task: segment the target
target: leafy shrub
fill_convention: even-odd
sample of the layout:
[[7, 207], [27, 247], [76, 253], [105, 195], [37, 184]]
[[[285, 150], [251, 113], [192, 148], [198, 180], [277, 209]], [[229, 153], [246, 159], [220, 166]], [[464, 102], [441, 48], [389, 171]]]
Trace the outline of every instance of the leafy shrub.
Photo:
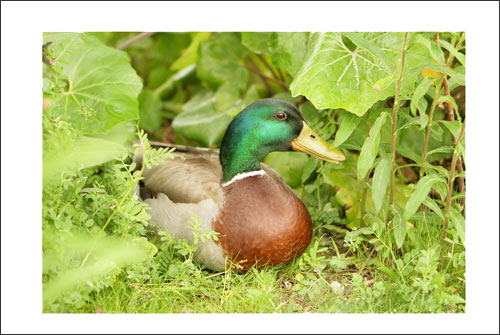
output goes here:
[[[84, 311], [119, 291], [130, 298], [130, 305], [115, 307], [115, 311], [205, 311], [244, 311], [303, 312], [464, 312], [465, 303], [465, 221], [464, 217], [465, 113], [462, 100], [465, 87], [465, 34], [446, 32], [381, 33], [229, 32], [220, 33], [194, 32], [186, 33], [156, 33], [127, 46], [126, 53], [116, 50], [132, 37], [131, 33], [44, 34], [44, 189], [43, 193], [44, 267], [44, 298], [46, 311]], [[231, 119], [249, 103], [270, 96], [296, 103], [307, 122], [325, 139], [346, 153], [347, 159], [340, 165], [332, 165], [299, 153], [271, 153], [264, 161], [278, 171], [308, 206], [314, 225], [314, 239], [304, 255], [285, 268], [251, 271], [243, 276], [210, 274], [191, 259], [197, 247], [163, 233], [155, 237], [147, 232], [151, 223], [144, 204], [133, 198], [141, 174], [130, 161], [132, 136], [136, 133], [135, 152], [150, 150], [145, 132], [136, 130], [131, 121], [137, 121], [151, 139], [217, 148]], [[148, 160], [154, 165], [169, 155], [166, 150], [152, 150]], [[170, 309], [152, 299], [151, 286], [157, 295], [179, 303]], [[120, 257], [124, 245], [131, 254], [125, 260]], [[63, 287], [58, 284], [62, 279], [72, 284]]]

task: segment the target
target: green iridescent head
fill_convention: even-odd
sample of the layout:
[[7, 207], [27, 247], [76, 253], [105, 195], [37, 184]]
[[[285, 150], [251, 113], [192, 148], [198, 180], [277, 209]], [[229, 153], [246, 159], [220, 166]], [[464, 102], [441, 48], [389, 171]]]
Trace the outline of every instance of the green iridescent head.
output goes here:
[[239, 173], [261, 170], [260, 163], [270, 151], [289, 151], [296, 150], [305, 152], [333, 162], [342, 161], [345, 157], [337, 150], [328, 150], [328, 145], [317, 136], [307, 125], [299, 111], [295, 106], [288, 102], [276, 99], [263, 99], [250, 104], [234, 118], [228, 127], [222, 141], [220, 152], [220, 160], [223, 172], [223, 182], [228, 182]]

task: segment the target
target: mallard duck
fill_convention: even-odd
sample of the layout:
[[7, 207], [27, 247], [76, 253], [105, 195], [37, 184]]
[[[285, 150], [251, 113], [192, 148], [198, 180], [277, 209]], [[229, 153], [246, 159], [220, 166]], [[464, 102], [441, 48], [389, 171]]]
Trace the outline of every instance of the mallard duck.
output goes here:
[[[339, 150], [333, 149], [310, 128], [297, 108], [289, 102], [276, 99], [264, 99], [255, 102], [243, 109], [232, 121], [225, 132], [219, 152], [207, 149], [178, 149], [174, 158], [144, 171], [143, 187], [152, 197], [144, 200], [151, 206], [149, 212], [159, 229], [166, 230], [175, 237], [193, 242], [193, 213], [199, 223], [198, 232], [213, 231], [218, 232], [218, 240], [199, 241], [195, 259], [209, 269], [219, 271], [226, 270], [226, 257], [238, 272], [244, 272], [253, 266], [288, 264], [292, 259], [301, 255], [310, 243], [312, 235], [312, 223], [307, 208], [294, 192], [275, 171], [261, 162], [271, 151], [301, 151], [333, 163], [340, 163], [346, 158]], [[140, 157], [137, 162], [140, 167]]]

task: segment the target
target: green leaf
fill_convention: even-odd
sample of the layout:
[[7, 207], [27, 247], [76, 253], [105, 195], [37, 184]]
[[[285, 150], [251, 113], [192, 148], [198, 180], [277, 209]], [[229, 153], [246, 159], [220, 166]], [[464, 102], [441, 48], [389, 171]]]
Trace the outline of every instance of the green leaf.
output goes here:
[[381, 160], [376, 166], [372, 182], [372, 198], [375, 206], [376, 212], [379, 212], [382, 206], [390, 179], [390, 175], [392, 163], [392, 155], [388, 155]]
[[217, 33], [212, 39], [202, 42], [200, 46], [200, 56], [197, 68], [197, 74], [200, 79], [214, 86], [218, 86], [227, 83], [231, 84], [241, 91], [244, 89], [248, 78], [248, 71], [240, 65], [248, 51], [241, 43], [236, 33]]
[[67, 78], [68, 86], [64, 93], [58, 95], [56, 105], [60, 105], [60, 114], [68, 118], [77, 128], [81, 128], [85, 134], [101, 133], [110, 129], [120, 122], [139, 119], [139, 113], [137, 97], [142, 87], [141, 80], [131, 66], [126, 53], [106, 46], [93, 37], [83, 34], [73, 35], [62, 35], [68, 38], [61, 38], [60, 34], [50, 34], [45, 36], [45, 40], [54, 42], [48, 47], [56, 55], [54, 65], [56, 70]]
[[57, 275], [43, 285], [43, 300], [45, 304], [60, 295], [85, 283], [103, 278], [118, 269], [150, 259], [156, 254], [157, 250], [156, 246], [142, 237], [133, 238], [129, 237], [125, 238], [120, 238], [113, 236], [98, 239], [83, 235], [72, 233], [71, 236], [64, 239], [62, 251], [67, 254], [75, 254], [80, 253], [89, 255], [92, 250], [92, 255], [86, 263], [76, 262], [76, 266], [71, 267], [57, 273]]
[[357, 154], [351, 153], [341, 165], [336, 166], [330, 171], [321, 170], [323, 178], [325, 183], [330, 185], [336, 189], [335, 199], [337, 203], [344, 207], [346, 216], [349, 222], [353, 221], [357, 218], [359, 213], [363, 186], [362, 182], [358, 181], [353, 174], [356, 167]]
[[103, 163], [112, 159], [118, 159], [124, 153], [128, 152], [128, 149], [121, 144], [99, 138], [80, 136], [72, 146], [56, 151], [45, 153], [43, 157], [43, 180], [44, 184], [53, 182], [60, 177], [61, 172], [71, 172], [80, 169], [98, 165]]
[[347, 112], [341, 120], [339, 128], [336, 133], [334, 141], [332, 145], [333, 147], [337, 147], [346, 141], [355, 129], [359, 124], [362, 118], [352, 113]]
[[430, 52], [433, 58], [434, 59], [440, 64], [444, 64], [445, 62], [444, 55], [442, 50], [437, 44], [435, 41], [431, 41], [430, 44]]
[[428, 151], [427, 155], [430, 155], [436, 153], [452, 153], [453, 151], [453, 147], [451, 146], [443, 146], [432, 150]]
[[446, 66], [433, 63], [429, 63], [429, 64], [418, 66], [413, 68], [408, 72], [410, 73], [417, 72], [421, 72], [422, 70], [429, 69], [433, 70], [437, 72], [446, 74], [453, 78], [459, 85], [465, 85], [465, 74], [457, 71]]
[[385, 121], [386, 117], [388, 116], [388, 112], [383, 112], [379, 116], [370, 130], [369, 135], [362, 147], [357, 166], [357, 176], [360, 181], [364, 178], [371, 167], [377, 155], [379, 147], [380, 139], [381, 135], [380, 130]]
[[440, 120], [436, 121], [438, 122], [445, 126], [455, 138], [458, 138], [462, 125], [462, 122], [458, 121], [460, 120], [449, 121]]
[[444, 131], [441, 126], [440, 127], [438, 123], [432, 123], [431, 125], [431, 129], [430, 134], [432, 138], [433, 138], [437, 141], [441, 142], [443, 141], [443, 137]]
[[[411, 101], [410, 108], [411, 112], [413, 116], [417, 116], [416, 112], [417, 108], [419, 105], [419, 101], [424, 97], [428, 90], [431, 85], [436, 79], [431, 77], [425, 77], [420, 83], [415, 90]], [[420, 110], [420, 115], [425, 114], [425, 110]]]
[[423, 202], [429, 193], [434, 184], [440, 183], [444, 184], [443, 178], [437, 175], [428, 175], [421, 179], [417, 184], [411, 196], [406, 205], [403, 216], [404, 220], [405, 221], [411, 218], [416, 212], [421, 203]]
[[371, 43], [367, 40], [359, 33], [352, 32], [350, 33], [344, 33], [344, 35], [354, 42], [358, 46], [365, 49], [373, 54], [384, 62], [386, 69], [390, 71], [393, 64], [392, 62], [393, 60], [386, 56], [386, 55], [375, 43]]
[[309, 157], [308, 160], [305, 165], [304, 168], [301, 179], [301, 183], [304, 184], [309, 178], [317, 169], [318, 163], [319, 162], [317, 158], [313, 157]]
[[269, 32], [242, 32], [242, 44], [250, 50], [258, 54], [270, 54], [271, 52], [270, 38], [273, 33]]
[[440, 42], [441, 46], [447, 50], [464, 66], [465, 66], [465, 55], [462, 53], [458, 51], [448, 42], [444, 40], [440, 40]]
[[259, 92], [256, 86], [257, 85], [252, 84], [249, 88], [244, 94], [243, 101], [244, 101], [246, 105], [248, 105], [260, 99], [261, 98], [259, 94]]
[[295, 76], [302, 66], [306, 51], [307, 35], [303, 32], [280, 32], [271, 34], [271, 47], [272, 48], [271, 59], [274, 65], [288, 72], [293, 76]]
[[423, 113], [421, 113], [420, 116], [420, 129], [423, 130], [428, 124], [429, 120], [429, 116], [427, 114]]
[[304, 153], [294, 152], [270, 152], [264, 160], [264, 163], [270, 166], [278, 172], [283, 178], [290, 187], [294, 188], [298, 187], [302, 185], [302, 177], [304, 168], [308, 160], [308, 155]]
[[454, 207], [450, 208], [449, 216], [451, 225], [455, 228], [457, 234], [463, 244], [465, 241], [465, 220], [461, 213], [456, 210]]
[[[227, 127], [232, 119], [230, 115], [224, 112], [220, 113], [216, 112], [215, 104], [216, 100], [212, 91], [204, 90], [197, 94], [183, 106], [182, 111], [174, 120], [172, 124], [175, 132], [189, 139], [195, 140], [206, 146], [212, 146], [220, 143]], [[203, 128], [203, 132], [199, 131]]]
[[435, 41], [431, 40], [430, 40], [426, 38], [420, 34], [416, 34], [413, 43], [420, 43], [426, 47], [434, 60], [435, 60], [440, 64], [444, 64], [445, 62], [444, 55], [442, 50]]
[[401, 217], [401, 215], [397, 209], [393, 206], [392, 207], [392, 211], [394, 215], [393, 220], [394, 234], [396, 243], [398, 248], [401, 248], [405, 239], [407, 230], [406, 220]]
[[308, 124], [312, 124], [316, 122], [322, 117], [322, 114], [309, 102], [304, 103], [300, 104], [299, 109], [305, 120]]
[[[149, 62], [157, 61], [151, 64], [163, 65], [168, 69], [172, 63], [181, 56], [182, 51], [187, 48], [190, 42], [189, 36], [187, 33], [171, 32], [157, 32], [151, 39], [147, 38], [140, 40], [132, 45], [130, 48], [140, 47], [141, 42], [151, 41], [152, 47], [151, 47], [146, 44], [139, 50], [140, 56], [147, 67]], [[128, 40], [131, 37], [127, 37]]]
[[428, 197], [426, 197], [422, 203], [436, 214], [444, 221], [444, 215], [441, 209], [438, 205], [432, 198]]
[[[240, 99], [240, 94], [239, 90], [232, 85], [227, 83], [219, 87], [215, 95], [215, 109], [217, 113], [221, 113], [225, 111], [239, 99]], [[241, 109], [235, 112], [237, 114]]]
[[143, 90], [139, 96], [140, 120], [140, 127], [150, 132], [160, 127], [162, 122], [162, 117], [161, 113], [162, 109], [162, 102], [159, 96], [150, 90]]
[[208, 40], [212, 34], [209, 32], [196, 32], [189, 46], [182, 53], [182, 54], [170, 67], [171, 70], [179, 70], [197, 62], [199, 58], [198, 48], [201, 42]]
[[414, 151], [412, 147], [411, 147], [406, 144], [396, 145], [396, 151], [403, 156], [412, 160], [417, 163], [421, 162], [421, 154], [418, 153]]
[[[292, 96], [303, 95], [311, 101], [317, 109], [338, 108], [343, 108], [359, 116], [363, 115], [376, 102], [394, 95], [397, 77], [396, 64], [401, 58], [403, 42], [403, 33], [391, 33], [315, 33], [310, 36], [304, 63], [290, 86]], [[408, 94], [413, 88], [413, 83], [417, 80], [418, 73], [411, 73], [407, 70], [419, 64], [430, 62], [430, 58], [423, 53], [424, 47], [415, 47], [407, 49], [407, 60], [401, 90], [402, 94]], [[354, 43], [354, 50], [349, 49], [341, 38]]]
[[176, 72], [167, 79], [164, 83], [159, 86], [155, 88], [154, 93], [159, 96], [168, 92], [174, 88], [175, 83], [187, 77], [192, 73], [193, 73], [197, 65], [193, 64], [183, 68]]
[[255, 85], [251, 85], [249, 89], [247, 91], [243, 100], [244, 100], [245, 104], [248, 105], [260, 99], [260, 96], [258, 91]]
[[398, 111], [397, 126], [396, 135], [404, 129], [409, 128], [414, 125], [416, 125], [420, 123], [420, 118], [418, 117], [412, 117], [402, 109], [400, 109], [399, 113]]

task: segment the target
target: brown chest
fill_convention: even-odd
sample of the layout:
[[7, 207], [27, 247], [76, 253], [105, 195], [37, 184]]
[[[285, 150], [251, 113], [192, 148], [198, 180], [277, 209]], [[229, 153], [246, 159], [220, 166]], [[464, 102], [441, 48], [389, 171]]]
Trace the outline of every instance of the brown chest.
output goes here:
[[310, 243], [312, 234], [312, 224], [308, 211], [300, 199], [285, 185], [266, 175], [245, 178], [235, 182], [224, 188], [224, 204], [214, 224], [214, 230], [220, 233], [219, 241], [226, 255], [234, 262], [242, 266], [241, 271], [246, 271], [257, 262], [261, 265], [275, 265], [289, 263], [293, 258], [301, 255]]

